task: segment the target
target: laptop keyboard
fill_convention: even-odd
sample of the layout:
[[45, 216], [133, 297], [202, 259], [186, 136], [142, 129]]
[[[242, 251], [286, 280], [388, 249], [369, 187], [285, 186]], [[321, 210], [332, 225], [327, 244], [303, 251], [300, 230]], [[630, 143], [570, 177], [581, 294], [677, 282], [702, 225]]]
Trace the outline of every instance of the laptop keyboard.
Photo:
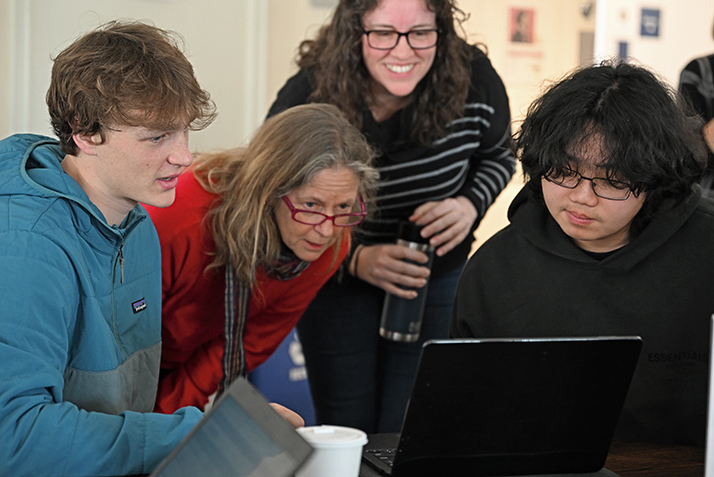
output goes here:
[[394, 457], [396, 454], [396, 449], [367, 449], [364, 454], [365, 460], [378, 470], [385, 475], [391, 475], [391, 471], [394, 461]]

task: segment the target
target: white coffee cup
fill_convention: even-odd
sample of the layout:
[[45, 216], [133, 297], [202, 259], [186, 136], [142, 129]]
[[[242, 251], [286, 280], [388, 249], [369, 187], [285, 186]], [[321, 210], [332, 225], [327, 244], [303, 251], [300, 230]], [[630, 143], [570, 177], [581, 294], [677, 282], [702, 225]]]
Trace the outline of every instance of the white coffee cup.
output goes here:
[[315, 450], [305, 463], [295, 475], [295, 477], [358, 477], [359, 473], [363, 446], [367, 443], [367, 436], [363, 431], [347, 427], [323, 425], [298, 428], [297, 430], [305, 440], [311, 444]]

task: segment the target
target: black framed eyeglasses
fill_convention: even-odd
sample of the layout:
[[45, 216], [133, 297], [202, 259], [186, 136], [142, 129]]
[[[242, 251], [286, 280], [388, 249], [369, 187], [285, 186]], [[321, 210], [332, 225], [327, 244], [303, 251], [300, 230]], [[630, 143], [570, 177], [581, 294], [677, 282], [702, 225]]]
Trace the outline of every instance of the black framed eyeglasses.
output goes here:
[[410, 47], [417, 50], [424, 49], [428, 49], [436, 46], [438, 39], [439, 29], [420, 29], [406, 32], [400, 32], [393, 30], [364, 30], [364, 35], [366, 35], [368, 44], [371, 48], [379, 50], [390, 50], [396, 47], [401, 37], [405, 36]]
[[318, 212], [295, 208], [290, 199], [286, 196], [282, 196], [283, 201], [291, 212], [292, 219], [299, 223], [307, 225], [319, 225], [327, 220], [331, 220], [336, 227], [347, 227], [356, 225], [362, 222], [367, 215], [365, 205], [361, 196], [359, 196], [359, 201], [361, 212], [350, 213], [346, 214], [338, 214], [331, 216]]
[[544, 175], [544, 178], [550, 182], [565, 188], [571, 189], [575, 189], [583, 179], [590, 181], [594, 194], [601, 198], [609, 200], [622, 201], [627, 200], [633, 192], [629, 183], [597, 177], [587, 177], [569, 168], [565, 168], [562, 172], [555, 172]]

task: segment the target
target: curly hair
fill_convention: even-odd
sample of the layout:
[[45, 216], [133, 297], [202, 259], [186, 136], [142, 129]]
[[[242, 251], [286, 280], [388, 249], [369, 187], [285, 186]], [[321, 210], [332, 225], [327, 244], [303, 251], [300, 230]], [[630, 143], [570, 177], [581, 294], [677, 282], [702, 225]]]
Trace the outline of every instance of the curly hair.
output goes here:
[[208, 268], [232, 264], [240, 281], [251, 285], [255, 282], [257, 266], [268, 266], [278, 260], [281, 244], [280, 235], [273, 217], [274, 208], [279, 198], [308, 184], [315, 175], [324, 169], [345, 167], [353, 172], [359, 183], [359, 192], [369, 209], [374, 202], [378, 173], [371, 165], [374, 157], [374, 152], [362, 134], [348, 122], [342, 113], [334, 106], [325, 104], [308, 104], [291, 108], [269, 119], [259, 128], [247, 147], [200, 155], [195, 160], [194, 174], [205, 190], [220, 196], [208, 215], [215, 245], [215, 258]]
[[141, 22], [121, 22], [114, 21], [105, 24], [75, 41], [55, 58], [46, 99], [53, 128], [60, 141], [63, 153], [77, 155], [78, 148], [73, 139], [73, 134], [99, 135], [103, 143], [105, 128], [111, 125], [144, 126], [151, 129], [164, 130], [188, 127], [193, 130], [199, 130], [208, 126], [215, 118], [215, 105], [206, 91], [202, 89], [195, 78], [192, 66], [183, 54], [176, 34]]
[[700, 134], [701, 124], [678, 104], [674, 90], [653, 73], [642, 67], [616, 61], [607, 61], [600, 64], [578, 69], [548, 88], [545, 93], [531, 104], [525, 119], [515, 137], [515, 143], [525, 174], [530, 178], [529, 187], [542, 197], [541, 178], [552, 172], [559, 173], [578, 160], [578, 152], [599, 143], [601, 163], [608, 177], [629, 183], [635, 194], [646, 193], [643, 207], [633, 223], [648, 219], [658, 212], [668, 203], [674, 206], [686, 200], [694, 191], [693, 185], [701, 178], [706, 162], [706, 150]]
[[[360, 129], [365, 100], [370, 94], [369, 73], [362, 58], [363, 15], [378, 6], [379, 0], [341, 0], [334, 10], [331, 22], [323, 26], [315, 39], [303, 41], [299, 47], [298, 66], [309, 70], [316, 80], [316, 87], [309, 100], [315, 102], [323, 102], [336, 105], [346, 114], [349, 121]], [[463, 108], [470, 84], [470, 69], [471, 49], [457, 33], [456, 24], [460, 25], [467, 17], [455, 4], [454, 0], [425, 0], [428, 8], [435, 13], [439, 35], [434, 62], [426, 76], [422, 79], [413, 93], [413, 104], [411, 122], [411, 139], [427, 144], [443, 135], [445, 126], [451, 121], [463, 116]], [[478, 49], [478, 54], [485, 54]]]

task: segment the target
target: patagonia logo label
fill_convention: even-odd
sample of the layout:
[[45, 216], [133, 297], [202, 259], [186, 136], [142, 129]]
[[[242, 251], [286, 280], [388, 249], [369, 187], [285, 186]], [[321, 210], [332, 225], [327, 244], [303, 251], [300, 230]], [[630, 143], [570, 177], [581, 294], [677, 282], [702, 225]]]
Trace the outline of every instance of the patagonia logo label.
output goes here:
[[144, 298], [132, 303], [132, 307], [135, 314], [142, 311], [147, 307], [145, 298]]

